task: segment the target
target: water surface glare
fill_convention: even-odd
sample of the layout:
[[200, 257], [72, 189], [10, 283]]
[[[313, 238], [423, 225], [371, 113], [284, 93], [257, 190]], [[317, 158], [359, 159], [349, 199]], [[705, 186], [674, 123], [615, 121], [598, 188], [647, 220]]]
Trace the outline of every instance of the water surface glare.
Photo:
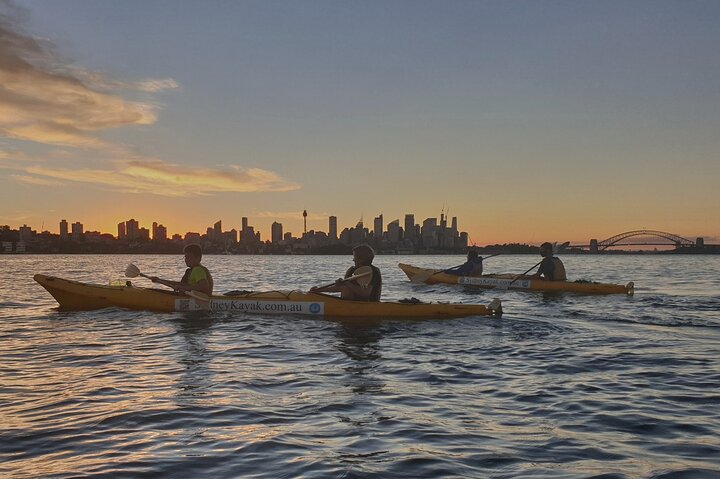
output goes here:
[[[59, 312], [55, 300], [31, 279], [36, 272], [102, 284], [121, 277], [129, 261], [146, 273], [178, 279], [184, 270], [181, 256], [68, 256], [0, 255], [4, 272], [0, 287], [0, 477], [26, 478], [107, 477], [297, 477], [638, 478], [720, 478], [720, 256], [563, 256], [570, 278], [636, 284], [635, 296], [595, 296], [486, 291], [452, 285], [412, 285], [397, 267], [398, 261], [437, 268], [462, 263], [462, 256], [379, 256], [375, 262], [383, 271], [385, 300], [414, 297], [424, 300], [487, 304], [494, 296], [502, 298], [505, 316], [434, 320], [327, 320], [309, 317], [235, 313], [153, 313], [111, 309], [87, 312]], [[217, 291], [306, 289], [335, 280], [350, 264], [350, 256], [207, 256], [203, 262], [213, 271]], [[485, 271], [520, 273], [538, 261], [535, 256], [508, 255], [488, 259]]]

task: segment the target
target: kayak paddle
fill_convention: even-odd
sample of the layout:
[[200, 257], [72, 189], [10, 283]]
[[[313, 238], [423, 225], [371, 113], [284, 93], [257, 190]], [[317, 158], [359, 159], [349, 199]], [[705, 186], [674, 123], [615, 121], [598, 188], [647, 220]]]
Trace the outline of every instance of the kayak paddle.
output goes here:
[[324, 289], [332, 286], [338, 283], [343, 283], [359, 279], [358, 283], [362, 286], [366, 286], [371, 282], [372, 268], [369, 266], [363, 266], [355, 270], [355, 274], [351, 276], [329, 284], [314, 288], [314, 290]]
[[[125, 272], [125, 276], [130, 278], [134, 278], [140, 276], [151, 280], [152, 282], [152, 277], [149, 276], [140, 272], [139, 268], [135, 264], [130, 263], [126, 268]], [[200, 301], [206, 302], [210, 299], [208, 295], [199, 291], [193, 290], [189, 290], [184, 292], [184, 293], [193, 298]], [[175, 289], [177, 287], [171, 282], [160, 279], [156, 279], [156, 283], [157, 282], [171, 288]]]

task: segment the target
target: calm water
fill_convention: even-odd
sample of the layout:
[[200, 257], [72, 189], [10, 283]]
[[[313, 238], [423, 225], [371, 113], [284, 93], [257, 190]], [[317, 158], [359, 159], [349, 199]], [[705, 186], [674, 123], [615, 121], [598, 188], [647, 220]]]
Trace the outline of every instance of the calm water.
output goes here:
[[[410, 284], [396, 265], [399, 261], [438, 267], [462, 263], [462, 256], [386, 256], [375, 259], [384, 276], [384, 298], [488, 303], [495, 295], [503, 299], [505, 314], [501, 319], [478, 317], [448, 320], [327, 321], [316, 318], [218, 314], [160, 314], [113, 309], [91, 312], [57, 312], [54, 300], [31, 279], [38, 272], [98, 283], [121, 277], [127, 262], [135, 262], [145, 273], [178, 279], [185, 269], [180, 256], [0, 256], [0, 476], [17, 478], [54, 477], [327, 477], [662, 478], [720, 478], [720, 256], [564, 256], [569, 277], [621, 283], [636, 281], [635, 297], [529, 294]], [[208, 256], [204, 262], [213, 271], [217, 290], [304, 289], [336, 279], [350, 263], [350, 257], [312, 257]], [[500, 256], [486, 261], [486, 271], [520, 273], [540, 259], [534, 256]]]

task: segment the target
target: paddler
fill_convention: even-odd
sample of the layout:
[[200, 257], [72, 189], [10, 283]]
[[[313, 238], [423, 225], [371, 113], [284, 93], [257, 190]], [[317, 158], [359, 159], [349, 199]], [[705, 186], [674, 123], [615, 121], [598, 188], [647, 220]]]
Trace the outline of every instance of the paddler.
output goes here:
[[444, 270], [445, 273], [458, 276], [481, 276], [483, 272], [483, 258], [479, 256], [477, 250], [472, 249], [468, 251], [467, 260], [464, 264]]
[[202, 254], [201, 246], [197, 244], [189, 244], [183, 249], [185, 262], [188, 267], [183, 277], [179, 282], [162, 280], [154, 276], [149, 278], [153, 282], [167, 285], [178, 291], [198, 291], [211, 296], [213, 289], [213, 279], [208, 269], [201, 264]]
[[540, 255], [544, 258], [541, 262], [538, 270], [535, 274], [529, 276], [536, 278], [542, 277], [547, 280], [554, 281], [565, 281], [567, 278], [564, 265], [561, 260], [553, 255], [553, 244], [546, 242], [540, 246]]
[[372, 271], [371, 276], [369, 281], [360, 281], [356, 280], [348, 281], [343, 281], [343, 279], [338, 279], [334, 284], [318, 288], [316, 287], [311, 288], [311, 292], [341, 292], [341, 299], [346, 299], [360, 301], [380, 301], [382, 286], [382, 277], [379, 269], [372, 264], [375, 254], [373, 249], [367, 244], [357, 245], [353, 250], [353, 259], [354, 265], [347, 270], [344, 278], [348, 278], [354, 275], [356, 270], [363, 267], [370, 267]]

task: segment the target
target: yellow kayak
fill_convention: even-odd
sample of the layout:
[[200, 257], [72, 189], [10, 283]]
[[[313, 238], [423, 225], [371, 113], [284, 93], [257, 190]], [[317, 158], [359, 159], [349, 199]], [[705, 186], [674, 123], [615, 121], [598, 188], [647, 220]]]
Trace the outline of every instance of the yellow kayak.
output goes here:
[[432, 284], [440, 283], [470, 285], [488, 289], [506, 290], [560, 292], [569, 292], [589, 294], [626, 294], [630, 295], [634, 293], [634, 283], [630, 282], [625, 285], [609, 284], [590, 282], [552, 281], [534, 278], [524, 278], [511, 274], [490, 274], [479, 276], [459, 276], [448, 274], [438, 270], [416, 267], [411, 265], [400, 263], [399, 266], [411, 281]]
[[371, 302], [342, 300], [337, 297], [319, 293], [292, 291], [253, 292], [229, 295], [216, 295], [198, 298], [168, 290], [153, 289], [133, 286], [129, 281], [122, 285], [107, 285], [89, 284], [36, 273], [34, 280], [44, 287], [57, 301], [61, 310], [93, 310], [112, 307], [162, 312], [206, 310], [269, 314], [297, 314], [315, 316], [361, 317], [458, 317], [478, 315], [502, 315], [501, 301], [495, 299], [490, 305], [410, 302]]

